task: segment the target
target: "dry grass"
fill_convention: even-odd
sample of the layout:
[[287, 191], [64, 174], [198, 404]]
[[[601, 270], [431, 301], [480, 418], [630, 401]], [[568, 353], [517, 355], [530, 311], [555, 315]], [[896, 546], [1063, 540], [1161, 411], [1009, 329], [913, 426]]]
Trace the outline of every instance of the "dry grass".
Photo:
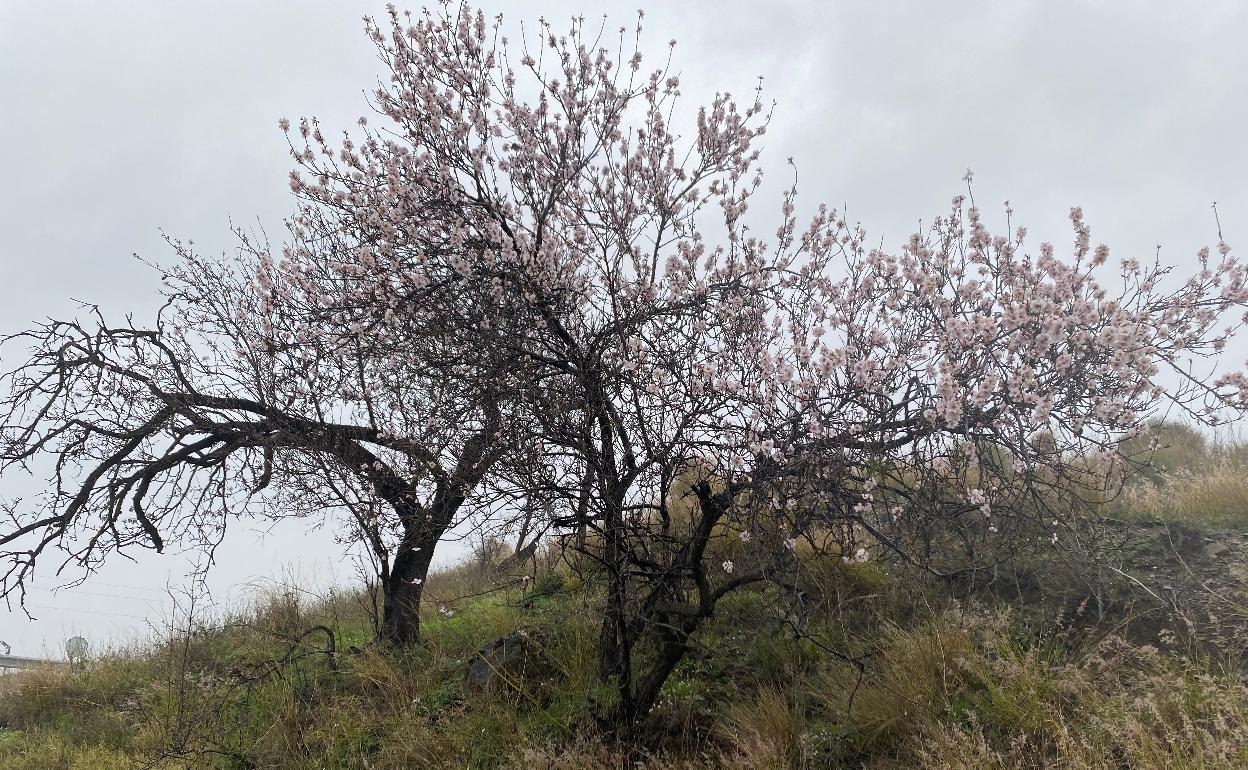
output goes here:
[[791, 767], [806, 765], [806, 752], [803, 740], [804, 725], [800, 715], [796, 713], [791, 694], [772, 686], [764, 686], [751, 699], [732, 704], [725, 710], [725, 727], [737, 752], [730, 757], [731, 764], [744, 768]]
[[1210, 437], [1190, 425], [1174, 422], [1157, 422], [1152, 424], [1152, 435], [1158, 442], [1155, 449], [1143, 438], [1124, 441], [1119, 450], [1135, 464], [1121, 493], [1104, 503], [1103, 510], [1115, 517], [1139, 520], [1155, 520], [1184, 524], [1199, 528], [1248, 528], [1248, 444], [1238, 432], [1223, 432]]
[[1159, 476], [1156, 481], [1144, 480], [1128, 486], [1113, 505], [1113, 510], [1121, 515], [1193, 524], [1226, 527], [1248, 527], [1248, 466], [1232, 458], [1221, 457], [1197, 467], [1180, 466]]
[[834, 727], [829, 741], [870, 768], [1205, 768], [1248, 767], [1248, 687], [1238, 675], [1213, 673], [1194, 663], [1109, 636], [1081, 659], [1059, 658], [1013, 642], [1005, 615], [942, 614], [916, 629], [892, 628], [881, 641], [875, 670], [856, 692], [849, 672], [832, 668], [812, 689], [812, 699]]

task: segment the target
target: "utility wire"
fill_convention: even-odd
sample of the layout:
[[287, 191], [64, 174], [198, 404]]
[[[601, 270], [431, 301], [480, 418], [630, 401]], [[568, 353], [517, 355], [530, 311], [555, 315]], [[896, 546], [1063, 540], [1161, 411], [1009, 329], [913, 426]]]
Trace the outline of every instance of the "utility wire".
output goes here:
[[60, 598], [63, 596], [90, 596], [95, 597], [126, 600], [159, 604], [166, 604], [170, 602], [170, 599], [164, 599], [113, 594], [101, 593], [65, 588], [60, 589], [32, 589], [35, 591], [43, 591], [51, 593], [56, 598]]
[[[111, 583], [93, 580], [89, 580], [80, 585], [99, 586], [114, 588], [119, 588], [131, 590], [153, 592], [167, 594], [169, 590], [162, 588], [154, 588], [150, 587]], [[59, 590], [72, 590], [69, 586], [64, 586]]]
[[89, 610], [67, 607], [55, 607], [44, 605], [26, 604], [27, 607], [52, 611], [63, 611], [128, 618], [147, 621], [149, 617], [132, 615], [124, 613], [119, 613], [96, 610]]

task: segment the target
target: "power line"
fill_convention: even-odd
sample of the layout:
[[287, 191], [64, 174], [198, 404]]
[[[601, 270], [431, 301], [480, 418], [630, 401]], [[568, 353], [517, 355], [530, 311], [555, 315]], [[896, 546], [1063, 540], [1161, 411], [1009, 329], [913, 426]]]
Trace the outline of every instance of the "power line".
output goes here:
[[104, 582], [100, 581], [91, 580], [85, 582], [84, 585], [99, 586], [132, 590], [154, 592], [163, 594], [167, 594], [169, 590], [148, 587]]
[[34, 589], [34, 590], [47, 592], [58, 598], [63, 595], [68, 596], [90, 596], [95, 597], [126, 600], [159, 604], [166, 604], [170, 602], [170, 599], [164, 599], [101, 593], [80, 590], [69, 588], [63, 588], [59, 589]]
[[65, 611], [89, 614], [129, 618], [134, 619], [147, 621], [150, 617], [142, 616], [137, 616], [123, 613], [119, 613], [95, 610], [89, 610], [66, 607], [55, 607], [44, 605], [40, 605], [28, 604], [27, 607], [52, 611]]
[[100, 587], [117, 588], [129, 590], [168, 594], [171, 589], [165, 588], [153, 588], [149, 586], [141, 586], [106, 582], [90, 579], [82, 581], [66, 584], [49, 588], [45, 587], [34, 587], [29, 590], [58, 591], [72, 591], [79, 587]]

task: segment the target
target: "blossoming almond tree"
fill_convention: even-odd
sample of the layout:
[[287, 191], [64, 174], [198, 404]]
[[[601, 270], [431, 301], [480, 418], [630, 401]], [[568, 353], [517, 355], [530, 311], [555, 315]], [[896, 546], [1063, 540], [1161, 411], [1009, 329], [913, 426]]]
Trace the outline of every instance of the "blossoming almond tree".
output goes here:
[[[1023, 544], [1067, 547], [1123, 459], [1117, 447], [1167, 404], [1208, 422], [1248, 391], [1237, 374], [1210, 383], [1194, 365], [1217, 356], [1248, 299], [1244, 272], [1223, 244], [1189, 280], [1174, 280], [1165, 266], [1124, 262], [1110, 289], [1107, 248], [1093, 248], [1081, 212], [1073, 210], [1074, 244], [1068, 257], [1044, 243], [1033, 254], [1021, 229], [994, 236], [969, 196], [895, 253], [866, 247], [866, 233], [826, 207], [799, 223], [795, 183], [775, 200], [774, 224], [764, 236], [751, 229], [762, 180], [757, 145], [770, 115], [757, 94], [743, 106], [723, 92], [693, 114], [681, 134], [680, 81], [668, 66], [643, 72], [639, 27], [611, 44], [580, 18], [562, 35], [542, 20], [536, 38], [510, 41], [478, 11], [444, 1], [439, 9], [365, 23], [390, 77], [374, 94], [375, 120], [331, 143], [316, 120], [282, 121], [299, 167], [289, 181], [301, 204], [280, 258], [255, 245], [256, 298], [243, 338], [263, 362], [293, 355], [291, 370], [325, 365], [338, 391], [316, 390], [315, 402], [352, 403], [351, 439], [379, 448], [367, 462], [335, 458], [362, 473], [360, 489], [384, 489], [398, 475], [382, 457], [409, 457], [408, 484], [432, 484], [415, 523], [445, 500], [507, 492], [539, 501], [603, 575], [600, 669], [615, 691], [607, 718], [626, 726], [648, 711], [700, 628], [730, 592], [761, 580], [793, 588], [798, 546], [841, 559], [895, 558], [944, 573], [976, 568]], [[264, 475], [263, 445], [251, 445], [253, 476]], [[364, 371], [349, 397], [340, 391], [352, 369]], [[100, 441], [129, 443], [128, 435], [96, 431]], [[164, 413], [158, 400], [141, 414]]]
[[[299, 121], [303, 147], [293, 147], [304, 172], [292, 175], [292, 188], [306, 201], [305, 216], [317, 238], [344, 237], [338, 269], [347, 281], [366, 275], [368, 299], [355, 304], [377, 309], [371, 328], [410, 323], [409, 312], [433, 324], [464, 350], [501, 350], [526, 372], [527, 386], [513, 394], [529, 407], [534, 442], [552, 457], [540, 477], [528, 478], [527, 493], [564, 499], [569, 510], [557, 523], [596, 530], [606, 544], [602, 557], [609, 583], [602, 638], [604, 674], [618, 681], [623, 711], [633, 713], [631, 651], [639, 617], [632, 598], [637, 552], [633, 519], [654, 500], [662, 501], [676, 471], [694, 456], [740, 450], [746, 442], [730, 388], [712, 388], [708, 373], [727, 368], [731, 350], [744, 368], [735, 385], [764, 397], [755, 353], [765, 348], [768, 309], [784, 299], [789, 281], [809, 283], [822, 272], [816, 264], [795, 268], [795, 254], [772, 255], [748, 234], [741, 218], [758, 183], [750, 141], [765, 130], [766, 118], [757, 100], [743, 111], [725, 94], [700, 114], [697, 140], [680, 163], [664, 115], [678, 95], [679, 81], [660, 72], [641, 75], [639, 52], [626, 61], [587, 46], [581, 21], [561, 41], [543, 24], [543, 51], [518, 52], [520, 70], [531, 76], [535, 106], [523, 101], [506, 40], [477, 13], [445, 9], [410, 22], [393, 10], [388, 31], [370, 23], [369, 30], [392, 71], [391, 85], [376, 93], [376, 108], [391, 124], [357, 141], [349, 136], [333, 151], [315, 121]], [[696, 221], [713, 203], [719, 206], [732, 239], [729, 245], [707, 249]], [[425, 318], [424, 299], [445, 287], [463, 298], [455, 317]], [[682, 558], [696, 569], [716, 517], [707, 516], [705, 537]], [[658, 579], [648, 604], [660, 600], [682, 576]], [[642, 124], [630, 130], [625, 120], [636, 111]]]
[[[463, 299], [454, 316], [436, 321], [454, 347], [501, 350], [523, 370], [531, 443], [548, 457], [526, 481], [528, 493], [560, 502], [552, 523], [596, 537], [585, 549], [600, 562], [607, 581], [600, 651], [602, 674], [617, 685], [616, 715], [630, 722], [649, 708], [697, 629], [727, 592], [792, 570], [795, 539], [829, 544], [844, 558], [865, 559], [887, 552], [930, 569], [968, 569], [1042, 531], [1051, 546], [1077, 530], [1079, 504], [1104, 492], [1120, 439], [1140, 433], [1146, 417], [1170, 403], [1207, 422], [1238, 393], [1236, 375], [1209, 385], [1191, 366], [1218, 351], [1241, 321], [1223, 322], [1248, 299], [1244, 272], [1223, 243], [1187, 281], [1170, 282], [1167, 267], [1125, 261], [1114, 291], [1102, 284], [1109, 250], [1093, 246], [1080, 210], [1072, 210], [1074, 250], [1064, 259], [1047, 243], [1030, 253], [1019, 230], [993, 235], [967, 196], [895, 254], [867, 248], [865, 233], [825, 207], [804, 226], [797, 220], [795, 187], [781, 196], [775, 233], [761, 238], [749, 228], [747, 212], [761, 182], [756, 141], [767, 129], [767, 113], [757, 97], [742, 108], [726, 93], [698, 111], [687, 136], [675, 128], [680, 82], [667, 66], [643, 73], [641, 53], [622, 28], [614, 48], [580, 18], [562, 36], [543, 20], [535, 39], [513, 42], [467, 6], [444, 3], [441, 10], [366, 25], [391, 76], [373, 101], [386, 126], [332, 148], [314, 121], [300, 121], [302, 173], [292, 174], [292, 187], [314, 210], [332, 211], [350, 237], [339, 270], [372, 276], [367, 306], [401, 317], [430, 286], [452, 287]], [[714, 540], [739, 530], [732, 559], [711, 555]], [[671, 513], [679, 496], [696, 502], [682, 521]]]

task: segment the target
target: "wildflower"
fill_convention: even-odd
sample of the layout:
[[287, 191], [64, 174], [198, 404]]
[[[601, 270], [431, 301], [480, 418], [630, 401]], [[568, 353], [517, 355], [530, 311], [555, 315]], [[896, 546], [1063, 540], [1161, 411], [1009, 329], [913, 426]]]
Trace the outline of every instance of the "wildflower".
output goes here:
[[793, 537], [785, 539], [784, 544], [785, 548], [791, 551], [795, 550], [797, 540]]
[[744, 530], [739, 533], [739, 537], [742, 542], [749, 542], [751, 538], [751, 534], [748, 530]]
[[725, 572], [731, 574], [734, 568], [734, 564], [731, 560], [727, 560], [722, 563], [722, 567]]

